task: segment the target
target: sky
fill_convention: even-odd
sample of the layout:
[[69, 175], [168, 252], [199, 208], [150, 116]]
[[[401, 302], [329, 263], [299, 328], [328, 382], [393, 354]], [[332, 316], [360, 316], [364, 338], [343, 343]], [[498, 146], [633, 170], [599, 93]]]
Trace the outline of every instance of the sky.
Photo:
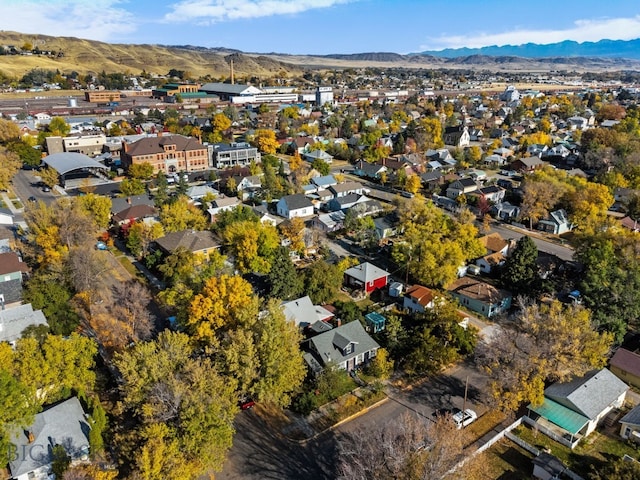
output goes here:
[[603, 39], [624, 40], [640, 38], [640, 3], [636, 0], [573, 0], [525, 2], [496, 0], [176, 0], [0, 0], [0, 29], [28, 34], [75, 37], [114, 43], [185, 45], [232, 48], [246, 52], [304, 54], [316, 54], [380, 52], [410, 53], [448, 48], [531, 43], [549, 44], [565, 40], [596, 41]]

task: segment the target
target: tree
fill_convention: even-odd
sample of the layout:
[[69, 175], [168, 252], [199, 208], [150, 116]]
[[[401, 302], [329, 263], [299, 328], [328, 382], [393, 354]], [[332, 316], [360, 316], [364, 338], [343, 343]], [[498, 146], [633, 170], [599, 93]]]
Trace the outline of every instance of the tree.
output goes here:
[[[192, 349], [188, 335], [165, 330], [153, 341], [139, 344], [116, 356], [115, 364], [122, 375], [123, 408], [130, 414], [138, 415], [142, 422], [141, 431], [147, 447], [139, 458], [138, 468], [151, 473], [145, 478], [164, 478], [167, 474], [163, 467], [173, 468], [175, 462], [186, 462], [190, 472], [189, 478], [197, 477], [209, 468], [219, 470], [232, 443], [234, 417], [238, 411], [235, 380], [219, 374], [210, 359], [198, 357]], [[162, 472], [162, 477], [153, 476], [151, 472]], [[190, 470], [193, 465], [196, 472]]]
[[393, 371], [394, 361], [390, 358], [388, 353], [386, 349], [381, 348], [376, 351], [376, 356], [369, 364], [367, 368], [367, 373], [379, 379], [383, 380], [389, 378], [389, 377]]
[[6, 144], [12, 141], [14, 141], [20, 138], [20, 127], [14, 122], [10, 120], [0, 118], [0, 144]]
[[62, 117], [56, 116], [51, 119], [48, 126], [48, 131], [54, 136], [58, 136], [65, 137], [69, 134], [70, 130], [70, 126]]
[[29, 279], [23, 294], [24, 301], [30, 303], [35, 310], [42, 310], [46, 317], [52, 334], [67, 336], [71, 333], [76, 330], [79, 324], [79, 317], [75, 310], [69, 307], [73, 294], [72, 290], [70, 285], [64, 281], [57, 281], [41, 269], [39, 270]]
[[556, 301], [549, 305], [521, 304], [519, 317], [514, 323], [515, 329], [504, 329], [489, 343], [481, 343], [476, 352], [476, 362], [490, 374], [492, 394], [502, 409], [515, 410], [525, 401], [539, 406], [543, 400], [545, 385], [551, 382], [568, 380], [604, 366], [613, 340], [613, 335], [606, 332], [600, 333], [593, 329], [589, 311], [580, 306], [566, 306]]
[[322, 304], [331, 302], [337, 295], [342, 285], [343, 279], [343, 273], [337, 266], [329, 264], [323, 260], [318, 260], [304, 270], [304, 293], [309, 296], [314, 304]]
[[[354, 478], [372, 480], [392, 478], [402, 480], [446, 478], [463, 457], [463, 451], [469, 440], [468, 432], [463, 429], [458, 430], [450, 418], [444, 417], [432, 422], [418, 416], [405, 415], [400, 418], [377, 427], [357, 430], [340, 438], [338, 444], [338, 466], [339, 478]], [[472, 478], [470, 470], [475, 461], [464, 463], [464, 478]]]
[[84, 210], [93, 220], [98, 227], [105, 229], [108, 227], [111, 219], [111, 210], [112, 202], [110, 198], [105, 196], [90, 193], [76, 198], [76, 200], [79, 204], [82, 210]]
[[439, 119], [435, 117], [427, 117], [420, 120], [420, 127], [419, 131], [423, 137], [419, 143], [419, 147], [424, 151], [429, 149], [440, 148], [444, 146], [442, 134], [442, 125]]
[[134, 163], [129, 166], [128, 171], [129, 176], [133, 179], [145, 180], [149, 180], [153, 175], [153, 166], [148, 162], [144, 162], [142, 163]]
[[314, 169], [324, 176], [329, 175], [330, 171], [330, 165], [326, 162], [318, 158], [317, 158], [312, 162], [311, 167]]
[[598, 467], [591, 465], [591, 471], [588, 477], [589, 480], [627, 480], [640, 478], [640, 464], [635, 461], [627, 461], [623, 459], [619, 459], [614, 461], [610, 461], [603, 465]]
[[15, 153], [8, 150], [4, 147], [0, 147], [0, 190], [7, 190], [13, 177], [16, 175], [22, 165], [19, 157]]
[[275, 250], [268, 278], [270, 286], [270, 297], [280, 299], [284, 301], [293, 299], [298, 297], [302, 289], [302, 279], [299, 275], [291, 259], [289, 249], [282, 246]]
[[158, 208], [165, 204], [169, 202], [168, 182], [166, 177], [163, 172], [158, 172], [156, 175], [156, 190], [154, 194], [154, 205]]
[[60, 444], [55, 444], [52, 449], [52, 455], [51, 470], [55, 477], [56, 478], [63, 478], [64, 473], [69, 467], [71, 463], [71, 458], [67, 452], [64, 446]]
[[202, 292], [196, 295], [189, 306], [188, 315], [185, 326], [195, 339], [207, 343], [214, 343], [218, 332], [235, 328], [241, 325], [251, 325], [256, 319], [258, 311], [258, 299], [254, 294], [251, 285], [245, 280], [238, 276], [221, 275], [220, 277], [212, 277], [205, 282]]
[[120, 191], [122, 196], [126, 197], [140, 195], [144, 193], [146, 188], [144, 183], [138, 178], [124, 178], [120, 184]]
[[104, 443], [103, 434], [107, 426], [107, 419], [105, 410], [100, 403], [96, 401], [91, 414], [90, 419], [91, 429], [89, 433], [89, 442], [91, 455], [95, 457], [103, 451]]
[[3, 465], [9, 462], [11, 456], [15, 451], [12, 452], [12, 447], [10, 441], [12, 428], [20, 427], [24, 428], [31, 424], [38, 409], [37, 403], [33, 401], [33, 393], [21, 382], [12, 376], [9, 372], [4, 369], [8, 367], [4, 362], [0, 368], [0, 404], [2, 407], [0, 410], [0, 461]]
[[273, 226], [269, 224], [256, 223], [250, 220], [229, 224], [222, 233], [223, 238], [231, 253], [235, 260], [235, 265], [239, 272], [244, 273], [256, 272], [267, 273], [271, 270], [271, 262], [275, 251], [278, 247], [280, 242], [277, 232]]
[[515, 247], [507, 259], [501, 273], [502, 283], [515, 293], [520, 293], [525, 294], [530, 293], [535, 281], [538, 279], [538, 268], [537, 264], [538, 250], [531, 237], [525, 235], [518, 240]]
[[421, 180], [419, 176], [414, 174], [408, 176], [406, 181], [405, 184], [405, 190], [410, 193], [415, 194], [417, 193], [421, 186]]
[[164, 230], [161, 223], [156, 222], [149, 224], [143, 221], [136, 221], [132, 223], [127, 231], [127, 238], [126, 245], [130, 252], [139, 258], [144, 258], [148, 253], [151, 242], [164, 236]]
[[22, 140], [17, 141], [13, 141], [8, 144], [8, 149], [18, 155], [20, 159], [25, 165], [33, 167], [37, 167], [41, 164], [42, 160], [42, 156], [39, 150], [37, 150]]
[[51, 167], [47, 166], [46, 168], [40, 171], [39, 175], [43, 183], [49, 187], [52, 188], [58, 184], [59, 180], [59, 175], [57, 171]]
[[297, 391], [305, 377], [306, 369], [299, 346], [302, 339], [297, 326], [286, 319], [278, 300], [274, 299], [268, 303], [265, 315], [256, 323], [254, 328], [259, 369], [259, 374], [256, 384], [252, 387], [252, 392], [259, 401], [282, 407], [288, 406], [291, 400], [291, 393]]
[[261, 129], [257, 129], [252, 143], [263, 153], [268, 154], [275, 154], [279, 146], [279, 145], [276, 139], [275, 133], [273, 130]]
[[179, 196], [174, 202], [162, 205], [159, 216], [160, 221], [166, 233], [182, 231], [188, 229], [195, 230], [204, 230], [207, 224], [207, 220], [202, 211], [195, 206], [189, 203], [188, 198], [184, 196]]
[[302, 160], [298, 151], [296, 150], [293, 155], [289, 160], [289, 167], [291, 172], [295, 172], [299, 170], [302, 165]]
[[213, 116], [212, 121], [212, 127], [215, 132], [224, 132], [231, 128], [232, 120], [224, 113], [218, 113]]
[[305, 222], [299, 217], [293, 217], [295, 218], [283, 222], [279, 225], [280, 231], [285, 240], [289, 242], [289, 246], [292, 251], [299, 253], [303, 253], [305, 246], [304, 238]]

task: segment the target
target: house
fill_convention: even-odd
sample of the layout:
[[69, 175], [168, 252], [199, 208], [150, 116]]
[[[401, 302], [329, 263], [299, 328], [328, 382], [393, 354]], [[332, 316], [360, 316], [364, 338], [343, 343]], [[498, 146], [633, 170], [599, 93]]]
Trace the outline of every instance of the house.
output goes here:
[[30, 269], [17, 253], [10, 251], [4, 253], [0, 253], [0, 307], [4, 308], [5, 305], [21, 301], [22, 299], [22, 288], [23, 278], [30, 273]]
[[631, 410], [626, 415], [621, 418], [619, 422], [621, 425], [620, 436], [625, 439], [631, 439], [637, 443], [640, 443], [640, 406], [636, 406]]
[[277, 214], [282, 217], [289, 219], [296, 217], [304, 217], [314, 215], [314, 210], [313, 205], [309, 199], [303, 194], [294, 194], [282, 197], [277, 203], [276, 208]]
[[471, 178], [461, 178], [452, 182], [449, 186], [446, 191], [446, 196], [451, 199], [455, 199], [459, 196], [465, 194], [471, 193], [478, 189], [478, 186], [475, 181]]
[[386, 322], [386, 318], [379, 313], [375, 312], [369, 312], [365, 317], [365, 321], [367, 328], [367, 330], [373, 333], [378, 333], [385, 330]]
[[139, 204], [137, 205], [131, 205], [124, 209], [112, 215], [111, 221], [115, 225], [121, 226], [127, 224], [143, 219], [154, 218], [157, 214], [156, 207], [145, 204]]
[[318, 149], [313, 151], [303, 154], [303, 158], [308, 162], [312, 163], [316, 160], [320, 160], [330, 165], [333, 161], [333, 156], [322, 150]]
[[220, 248], [221, 244], [215, 235], [210, 231], [183, 230], [183, 231], [169, 233], [163, 237], [156, 240], [155, 243], [166, 255], [169, 255], [179, 248], [183, 248], [194, 254], [201, 255], [208, 257], [209, 253]]
[[484, 256], [476, 260], [475, 265], [479, 268], [481, 272], [488, 274], [495, 268], [501, 266], [505, 263], [506, 259], [504, 255], [500, 252], [496, 252]]
[[505, 256], [508, 254], [509, 248], [509, 242], [503, 239], [499, 233], [492, 233], [478, 238], [479, 242], [484, 246], [488, 254], [496, 253], [500, 253]]
[[222, 196], [217, 198], [216, 198], [211, 202], [210, 206], [207, 210], [210, 216], [211, 222], [215, 222], [215, 218], [220, 212], [233, 210], [243, 204], [237, 197], [228, 197]]
[[511, 170], [524, 173], [531, 172], [535, 170], [543, 168], [547, 164], [538, 157], [523, 157], [525, 158], [518, 159], [512, 162], [510, 166]]
[[520, 216], [520, 208], [511, 204], [508, 202], [502, 202], [496, 204], [492, 206], [490, 212], [498, 218], [504, 221], [513, 220]]
[[383, 217], [379, 217], [374, 219], [375, 231], [377, 240], [383, 240], [383, 239], [395, 236], [397, 233], [397, 226], [399, 222], [397, 217], [394, 213]]
[[376, 356], [379, 345], [369, 336], [360, 322], [354, 321], [315, 336], [304, 342], [303, 347], [305, 360], [314, 373], [319, 373], [328, 365], [334, 365], [339, 369], [351, 371], [358, 367], [367, 363]]
[[314, 305], [308, 295], [288, 302], [283, 302], [281, 306], [287, 320], [292, 322], [297, 326], [301, 328], [305, 328], [310, 326], [319, 321], [324, 322], [330, 321], [334, 316], [334, 314], [323, 307]]
[[355, 164], [354, 169], [354, 174], [360, 177], [363, 177], [375, 179], [380, 179], [382, 174], [388, 170], [386, 166], [374, 163], [370, 163], [363, 160], [360, 160]]
[[2, 208], [0, 208], [0, 225], [13, 225], [14, 221], [14, 216], [12, 212], [8, 209]]
[[353, 208], [357, 215], [359, 217], [376, 214], [383, 210], [379, 201], [372, 199], [370, 199], [364, 195], [354, 194], [335, 198], [329, 201], [326, 208], [330, 211], [336, 211], [341, 210], [345, 212]]
[[187, 189], [186, 193], [187, 197], [193, 201], [198, 201], [207, 196], [212, 197], [210, 196], [217, 197], [221, 194], [219, 191], [209, 185], [205, 184], [203, 185], [197, 185], [191, 186]]
[[488, 185], [490, 186], [483, 187], [471, 193], [472, 194], [485, 199], [486, 201], [494, 203], [499, 203], [503, 201], [505, 196], [505, 190], [497, 185]]
[[610, 371], [626, 383], [640, 389], [640, 355], [624, 348], [618, 348], [617, 350], [610, 360], [609, 365]]
[[436, 300], [438, 297], [437, 293], [430, 289], [421, 285], [414, 285], [405, 292], [403, 299], [403, 308], [414, 313], [423, 313], [426, 309], [430, 309], [434, 308]]
[[556, 457], [546, 452], [543, 452], [532, 460], [533, 466], [533, 478], [539, 480], [556, 480], [564, 477], [561, 476], [567, 469], [563, 462]]
[[573, 224], [569, 222], [566, 211], [563, 208], [550, 213], [548, 218], [539, 221], [536, 229], [552, 234], [559, 235], [571, 231], [573, 228]]
[[48, 476], [53, 460], [53, 448], [57, 445], [62, 445], [73, 462], [88, 459], [89, 451], [89, 432], [91, 428], [84, 411], [77, 396], [71, 398], [36, 414], [33, 424], [24, 429], [15, 429], [12, 433], [11, 442], [15, 448], [15, 453], [9, 463], [11, 477], [16, 480], [25, 480], [51, 478]]
[[368, 262], [363, 263], [348, 269], [344, 272], [344, 277], [345, 283], [348, 287], [363, 291], [366, 295], [378, 289], [383, 288], [387, 285], [388, 278], [390, 274], [384, 270]]
[[352, 181], [334, 185], [328, 187], [329, 191], [334, 195], [334, 198], [336, 198], [352, 194], [357, 194], [362, 195], [366, 191], [361, 183]]
[[540, 424], [545, 425], [551, 424], [569, 437], [571, 448], [582, 438], [587, 436], [595, 430], [598, 424], [610, 411], [623, 405], [629, 387], [606, 368], [599, 370], [594, 370], [581, 377], [577, 377], [567, 382], [561, 383], [554, 383], [545, 389], [543, 403], [539, 406], [529, 405], [530, 417]]
[[441, 180], [443, 176], [442, 172], [434, 171], [430, 171], [424, 173], [420, 175], [421, 182], [425, 189], [429, 191], [434, 191], [440, 187]]
[[123, 140], [121, 158], [123, 166], [127, 168], [134, 164], [148, 163], [152, 165], [154, 174], [160, 172], [167, 173], [205, 171], [210, 168], [209, 155], [207, 147], [194, 138], [180, 135], [164, 135], [161, 131], [155, 136], [142, 138], [130, 144]]
[[121, 197], [112, 198], [111, 207], [111, 213], [112, 217], [117, 215], [121, 218], [127, 218], [125, 213], [121, 213], [134, 206], [145, 205], [149, 207], [155, 207], [154, 199], [148, 195], [135, 195], [137, 196]]
[[342, 229], [344, 224], [345, 214], [343, 211], [339, 210], [331, 213], [323, 214], [317, 216], [312, 219], [312, 226], [324, 232], [328, 233], [336, 231]]
[[487, 283], [467, 277], [461, 277], [449, 286], [448, 290], [453, 297], [458, 300], [461, 305], [468, 308], [473, 311], [490, 318], [505, 312], [510, 308], [512, 300], [512, 296], [510, 292], [495, 287]]
[[332, 186], [339, 184], [333, 175], [327, 175], [325, 176], [316, 177], [311, 179], [312, 184], [321, 189], [327, 189]]
[[43, 325], [48, 326], [47, 320], [41, 310], [33, 310], [31, 303], [0, 310], [0, 342], [7, 342], [13, 345], [22, 336], [22, 332], [28, 327]]

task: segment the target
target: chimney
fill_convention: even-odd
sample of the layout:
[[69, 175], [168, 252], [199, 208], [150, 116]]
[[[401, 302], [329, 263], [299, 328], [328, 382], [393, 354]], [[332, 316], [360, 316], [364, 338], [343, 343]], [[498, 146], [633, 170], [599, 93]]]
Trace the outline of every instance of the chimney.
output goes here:
[[233, 59], [231, 59], [230, 62], [230, 81], [233, 86], [234, 83], [234, 66]]
[[34, 442], [35, 440], [35, 439], [34, 435], [32, 431], [29, 431], [27, 437], [28, 435], [28, 443], [30, 444]]
[[157, 137], [160, 138], [161, 138], [163, 134], [163, 130], [161, 129], [160, 128], [157, 132]]

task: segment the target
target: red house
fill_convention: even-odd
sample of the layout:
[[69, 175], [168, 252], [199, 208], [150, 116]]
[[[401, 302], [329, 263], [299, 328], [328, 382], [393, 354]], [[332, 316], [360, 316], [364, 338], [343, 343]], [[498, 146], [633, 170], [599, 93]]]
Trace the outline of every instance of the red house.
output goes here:
[[387, 284], [389, 273], [382, 269], [372, 264], [366, 262], [348, 269], [344, 273], [345, 279], [345, 283], [348, 287], [363, 290], [367, 295], [377, 289], [384, 288]]

